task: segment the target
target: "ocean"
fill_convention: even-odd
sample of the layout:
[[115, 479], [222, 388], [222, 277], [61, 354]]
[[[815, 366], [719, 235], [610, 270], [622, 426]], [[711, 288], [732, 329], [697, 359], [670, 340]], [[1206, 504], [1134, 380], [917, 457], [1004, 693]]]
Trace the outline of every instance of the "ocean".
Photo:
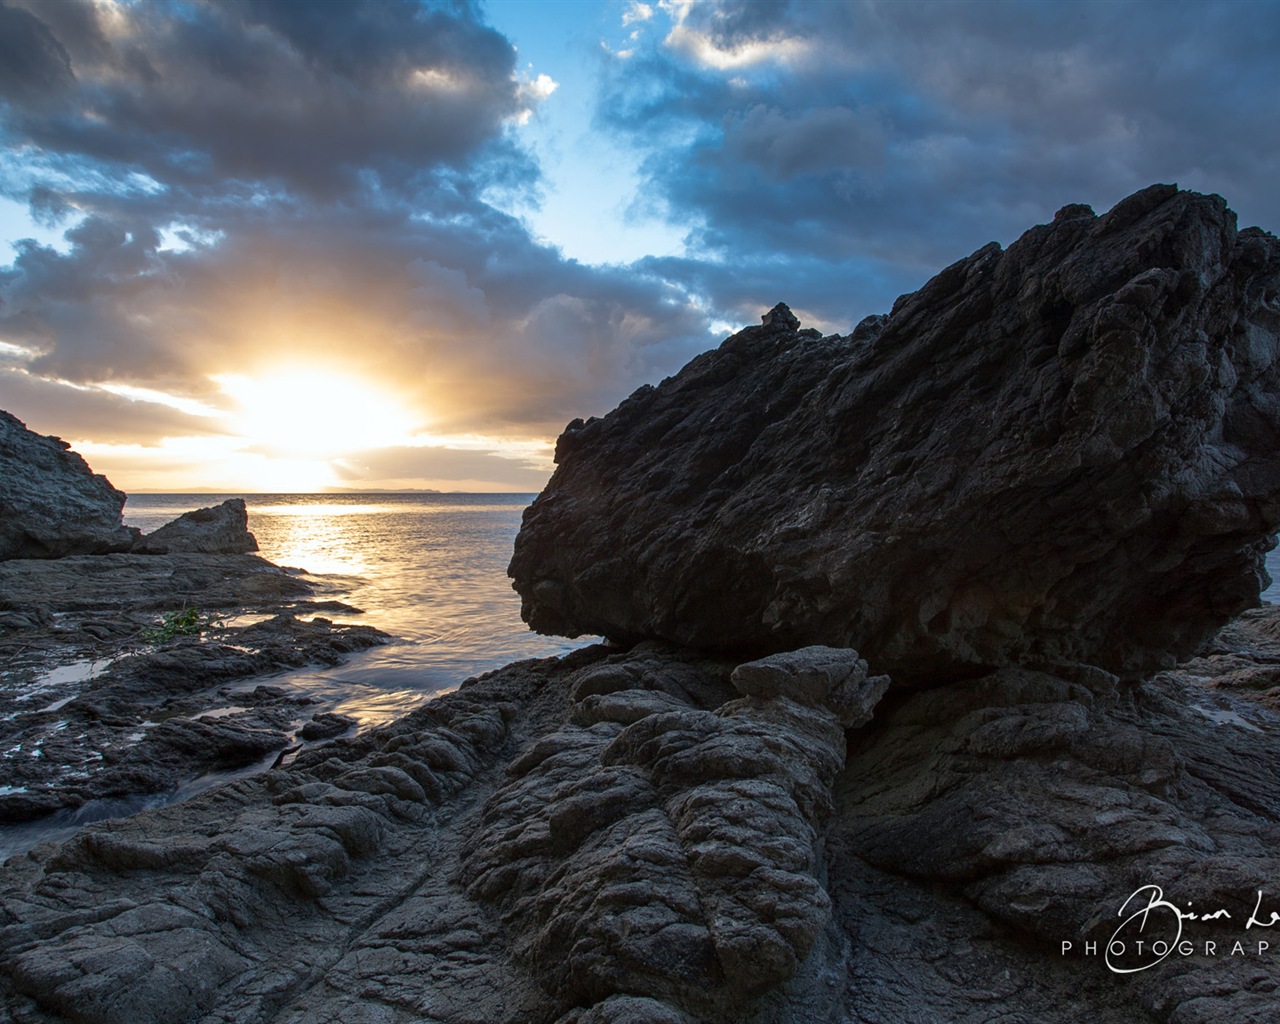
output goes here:
[[340, 600], [363, 610], [363, 614], [323, 613], [332, 619], [372, 625], [397, 637], [396, 643], [356, 654], [338, 667], [287, 672], [271, 682], [302, 689], [367, 727], [399, 718], [435, 695], [457, 687], [466, 678], [521, 659], [563, 654], [594, 639], [570, 640], [535, 635], [520, 619], [520, 600], [505, 573], [524, 508], [534, 499], [534, 494], [343, 493], [339, 494], [136, 494], [129, 497], [124, 512], [125, 523], [148, 532], [192, 509], [216, 505], [229, 497], [244, 496], [261, 555], [279, 565], [300, 568], [323, 581], [327, 590], [317, 598]]
[[[435, 695], [457, 687], [466, 678], [520, 659], [563, 654], [596, 638], [573, 641], [532, 634], [519, 617], [520, 602], [505, 574], [523, 511], [534, 494], [408, 494], [346, 493], [342, 494], [246, 494], [250, 530], [256, 535], [262, 556], [278, 564], [301, 568], [326, 581], [330, 596], [363, 609], [362, 616], [328, 613], [335, 620], [368, 623], [398, 637], [394, 644], [360, 653], [336, 668], [292, 671], [273, 681], [301, 688], [367, 727], [399, 718]], [[192, 509], [216, 504], [233, 495], [203, 494], [132, 494], [125, 508], [125, 523], [149, 531]], [[1263, 600], [1280, 602], [1280, 552], [1268, 554], [1268, 570], [1275, 582], [1263, 593]]]

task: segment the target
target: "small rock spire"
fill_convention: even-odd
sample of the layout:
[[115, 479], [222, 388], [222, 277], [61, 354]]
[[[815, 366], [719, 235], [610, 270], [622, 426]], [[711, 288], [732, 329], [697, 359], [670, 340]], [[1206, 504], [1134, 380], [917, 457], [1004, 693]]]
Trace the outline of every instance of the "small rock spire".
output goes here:
[[785, 303], [780, 302], [771, 310], [762, 316], [762, 325], [767, 326], [773, 326], [781, 329], [798, 330], [800, 326], [800, 321]]

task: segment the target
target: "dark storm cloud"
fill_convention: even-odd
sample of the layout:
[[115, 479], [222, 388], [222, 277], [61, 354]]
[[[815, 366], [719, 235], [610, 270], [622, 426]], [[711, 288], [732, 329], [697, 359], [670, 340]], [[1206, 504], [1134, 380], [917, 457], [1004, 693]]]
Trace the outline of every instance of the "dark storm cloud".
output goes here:
[[72, 81], [69, 57], [64, 47], [42, 21], [28, 12], [0, 5], [0, 97], [25, 103], [40, 104], [48, 94], [57, 92]]
[[[992, 239], [1007, 242], [1069, 201], [1106, 206], [1156, 180], [1224, 194], [1245, 222], [1280, 228], [1280, 135], [1272, 127], [1280, 96], [1280, 6], [1272, 4], [954, 3], [708, 3], [676, 10], [676, 27], [608, 68], [600, 119], [646, 153], [647, 184], [681, 222], [695, 224], [693, 239], [705, 257], [689, 267], [722, 308], [740, 308], [743, 276], [714, 269], [720, 264], [773, 270], [776, 293], [818, 296], [821, 313], [837, 321], [887, 307], [895, 295]], [[857, 303], [879, 293], [871, 309]]]
[[66, 0], [57, 4], [33, 4], [29, 10], [5, 9], [6, 19], [23, 22], [25, 34], [42, 42], [40, 74], [54, 78], [59, 56], [75, 87], [63, 83], [55, 102], [29, 88], [10, 97], [9, 129], [16, 141], [31, 143], [60, 158], [79, 157], [141, 172], [156, 181], [198, 193], [223, 190], [227, 179], [269, 183], [326, 197], [373, 187], [409, 191], [430, 183], [433, 170], [463, 164], [480, 146], [497, 138], [504, 120], [520, 111], [522, 102], [511, 45], [464, 7], [430, 8], [405, 2], [323, 4], [287, 3], [148, 3], [117, 7]]
[[838, 171], [878, 171], [884, 166], [886, 141], [884, 129], [874, 111], [838, 106], [820, 106], [787, 114], [775, 107], [757, 105], [743, 112], [726, 115], [723, 126], [723, 149], [727, 160], [757, 165], [774, 183], [808, 174], [817, 175]]

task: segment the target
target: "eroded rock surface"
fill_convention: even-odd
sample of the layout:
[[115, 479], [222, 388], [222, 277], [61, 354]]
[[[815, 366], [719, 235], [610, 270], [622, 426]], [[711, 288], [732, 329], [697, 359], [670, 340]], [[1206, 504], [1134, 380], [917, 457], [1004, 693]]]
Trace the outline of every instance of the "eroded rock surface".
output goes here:
[[558, 441], [556, 475], [526, 514], [510, 568], [530, 626], [545, 633], [606, 635], [621, 641], [661, 638], [700, 649], [761, 653], [817, 644], [852, 646], [901, 685], [1008, 664], [1092, 663], [1129, 677], [1191, 655], [1232, 615], [1256, 603], [1267, 549], [1280, 520], [1280, 241], [1256, 228], [1240, 231], [1222, 199], [1153, 185], [1101, 216], [1072, 205], [1001, 252], [993, 242], [845, 336], [820, 337], [781, 306], [655, 388], [644, 386], [604, 419], [572, 422]]
[[257, 539], [247, 530], [247, 508], [243, 498], [231, 498], [217, 506], [190, 511], [141, 538], [131, 550], [140, 553], [164, 554], [186, 552], [225, 554], [240, 554], [258, 551]]
[[[76, 838], [11, 860], [0, 873], [0, 1022], [51, 1024], [56, 1021], [511, 1024], [893, 1024], [905, 1020], [1201, 1024], [1273, 1021], [1280, 954], [1256, 949], [1269, 933], [1244, 927], [1259, 889], [1266, 919], [1280, 865], [1280, 721], [1264, 702], [1212, 687], [1185, 668], [1133, 685], [1086, 665], [1057, 674], [1012, 668], [923, 692], [888, 691], [850, 651], [800, 651], [746, 667], [651, 642], [624, 654], [595, 646], [558, 660], [519, 663], [472, 681], [392, 725], [303, 752], [294, 763], [165, 810], [88, 827]], [[1083, 944], [1111, 939], [1125, 898], [1152, 884], [1183, 908], [1228, 909], [1232, 916], [1184, 924], [1193, 949], [1122, 976]], [[1277, 653], [1266, 641], [1276, 613], [1220, 640], [1217, 657], [1260, 663]], [[1157, 909], [1145, 938], [1167, 940], [1173, 917]], [[1144, 967], [1133, 946], [1115, 967]]]
[[[713, 708], [686, 700], [688, 668], [654, 659], [605, 664], [582, 672], [572, 681], [579, 698], [570, 711], [570, 724], [544, 737], [506, 770], [511, 779], [490, 798], [470, 850], [466, 875], [469, 895], [497, 904], [522, 956], [555, 995], [585, 1006], [630, 994], [663, 1001], [700, 1016], [732, 1017], [734, 1006], [774, 989], [794, 976], [828, 923], [831, 904], [818, 878], [819, 841], [830, 810], [829, 788], [846, 752], [840, 715], [848, 705], [847, 693], [815, 683], [803, 692], [784, 689], [726, 700]], [[828, 651], [827, 666], [839, 684], [867, 668], [854, 651]], [[716, 693], [714, 673], [701, 690]]]
[[823, 651], [833, 688], [742, 696], [730, 681], [732, 665], [651, 646], [623, 655], [595, 647], [558, 661], [522, 663], [488, 675], [389, 727], [305, 753], [287, 767], [155, 814], [92, 826], [71, 841], [8, 862], [0, 905], [0, 975], [18, 1019], [290, 1021], [738, 1021], [752, 1019], [808, 968], [833, 927], [822, 856], [833, 782], [844, 761], [849, 679], [867, 675], [855, 652]]
[[0, 559], [48, 558], [129, 550], [139, 532], [123, 526], [121, 514], [127, 496], [113, 487], [105, 477], [92, 472], [83, 459], [58, 438], [37, 435], [9, 413], [0, 411]]
[[[829, 841], [839, 878], [867, 877], [867, 867], [953, 893], [981, 910], [993, 927], [1035, 939], [1080, 977], [1108, 983], [1131, 1004], [1133, 1018], [1203, 1024], [1227, 1019], [1260, 1023], [1274, 1019], [1280, 962], [1270, 931], [1280, 869], [1280, 776], [1276, 759], [1280, 719], [1267, 707], [1207, 687], [1186, 669], [1163, 674], [1136, 686], [1094, 670], [1080, 670], [1072, 678], [1008, 668], [980, 680], [915, 695], [879, 712], [837, 783], [837, 822]], [[867, 1001], [870, 1020], [884, 1019], [885, 1006]], [[1113, 940], [1126, 948], [1106, 957]], [[1151, 905], [1149, 920], [1133, 916]]]

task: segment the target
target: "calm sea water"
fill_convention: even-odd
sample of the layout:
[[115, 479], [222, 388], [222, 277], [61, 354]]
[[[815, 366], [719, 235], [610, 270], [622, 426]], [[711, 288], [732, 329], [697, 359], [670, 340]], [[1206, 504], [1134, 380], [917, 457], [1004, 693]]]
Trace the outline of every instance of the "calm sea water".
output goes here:
[[[545, 637], [532, 633], [519, 618], [520, 603], [505, 573], [522, 514], [534, 494], [248, 494], [249, 529], [256, 535], [262, 556], [280, 565], [301, 568], [325, 581], [333, 597], [363, 609], [364, 614], [324, 613], [336, 620], [371, 624], [401, 639], [397, 643], [361, 653], [334, 669], [289, 672], [282, 681], [304, 689], [369, 726], [401, 716], [436, 694], [456, 687], [464, 678], [525, 658], [562, 654], [586, 642]], [[126, 523], [148, 532], [194, 508], [216, 505], [231, 495], [199, 494], [131, 494], [124, 511]]]

